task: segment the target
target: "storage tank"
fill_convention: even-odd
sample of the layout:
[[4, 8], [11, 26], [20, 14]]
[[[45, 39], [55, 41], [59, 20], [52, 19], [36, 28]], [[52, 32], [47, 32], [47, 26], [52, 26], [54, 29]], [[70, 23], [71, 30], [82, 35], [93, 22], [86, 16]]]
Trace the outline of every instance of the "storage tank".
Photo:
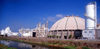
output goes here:
[[86, 29], [95, 29], [97, 25], [97, 18], [96, 13], [97, 15], [96, 10], [96, 2], [93, 2], [89, 3], [86, 7], [86, 16], [85, 14], [86, 18]]

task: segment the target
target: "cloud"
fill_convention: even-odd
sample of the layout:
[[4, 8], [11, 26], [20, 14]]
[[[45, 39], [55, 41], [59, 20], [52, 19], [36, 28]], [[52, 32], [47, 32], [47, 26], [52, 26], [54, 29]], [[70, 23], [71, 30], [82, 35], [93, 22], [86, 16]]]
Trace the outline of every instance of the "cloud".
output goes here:
[[58, 18], [60, 18], [65, 17], [61, 14], [57, 14], [56, 17]]
[[46, 19], [51, 22], [57, 21], [54, 19], [57, 17], [50, 16]]
[[[64, 16], [61, 14], [57, 14], [54, 16], [48, 16], [46, 19], [50, 22], [54, 22], [58, 20], [59, 19], [63, 18]], [[44, 19], [44, 18], [43, 17], [43, 19]]]

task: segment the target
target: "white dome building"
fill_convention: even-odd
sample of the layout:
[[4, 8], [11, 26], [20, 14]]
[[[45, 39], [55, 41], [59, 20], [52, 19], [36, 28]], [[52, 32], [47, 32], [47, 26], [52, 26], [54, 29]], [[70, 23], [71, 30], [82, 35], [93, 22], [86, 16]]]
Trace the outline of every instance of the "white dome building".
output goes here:
[[83, 18], [76, 16], [67, 16], [59, 20], [55, 23], [54, 24], [50, 29], [49, 35], [55, 35], [60, 37], [61, 38], [65, 38], [65, 39], [69, 38], [70, 35], [72, 39], [73, 37], [78, 38], [82, 36], [82, 30], [86, 29], [85, 28], [85, 20]]

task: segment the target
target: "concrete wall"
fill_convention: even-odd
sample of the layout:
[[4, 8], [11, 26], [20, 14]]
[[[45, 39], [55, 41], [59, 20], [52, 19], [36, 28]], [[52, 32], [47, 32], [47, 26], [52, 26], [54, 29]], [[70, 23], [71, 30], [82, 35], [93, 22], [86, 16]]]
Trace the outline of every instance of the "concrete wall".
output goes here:
[[100, 39], [100, 29], [96, 29], [96, 39]]
[[82, 34], [83, 36], [83, 38], [91, 39], [95, 39], [95, 30], [93, 29], [89, 29], [87, 30], [83, 30]]

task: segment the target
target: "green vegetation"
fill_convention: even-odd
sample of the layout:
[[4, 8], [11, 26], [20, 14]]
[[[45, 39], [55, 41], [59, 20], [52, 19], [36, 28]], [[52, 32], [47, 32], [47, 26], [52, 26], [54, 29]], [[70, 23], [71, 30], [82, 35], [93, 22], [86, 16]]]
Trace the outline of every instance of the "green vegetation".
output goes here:
[[2, 44], [0, 44], [0, 49], [16, 49], [18, 48], [9, 47]]
[[91, 49], [87, 47], [86, 47], [82, 47], [82, 49]]
[[67, 46], [63, 48], [70, 49], [76, 49], [76, 47], [74, 46]]

